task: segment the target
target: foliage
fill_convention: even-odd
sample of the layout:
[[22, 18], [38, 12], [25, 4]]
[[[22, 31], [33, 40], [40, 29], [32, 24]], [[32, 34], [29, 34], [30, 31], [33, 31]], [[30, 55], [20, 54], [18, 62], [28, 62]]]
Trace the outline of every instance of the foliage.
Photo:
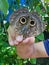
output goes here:
[[0, 10], [3, 11], [3, 12], [6, 16], [9, 6], [7, 0], [3, 1], [5, 0], [0, 0]]
[[[26, 59], [24, 60], [24, 59], [22, 59], [19, 56], [18, 57], [16, 52], [16, 47], [15, 46], [10, 46], [8, 41], [8, 34], [7, 34], [7, 29], [9, 25], [9, 17], [12, 14], [13, 11], [17, 10], [18, 8], [21, 8], [21, 7], [27, 7], [29, 9], [30, 12], [35, 11], [38, 12], [39, 15], [42, 17], [42, 21], [47, 21], [48, 24], [47, 23], [46, 30], [45, 31], [49, 33], [49, 4], [48, 4], [49, 0], [44, 0], [44, 2], [38, 0], [26, 0], [26, 3], [25, 6], [22, 6], [20, 5], [20, 0], [9, 0], [7, 1], [7, 0], [0, 0], [0, 10], [1, 12], [0, 12], [0, 65], [26, 65], [29, 61], [31, 64], [36, 64], [36, 60], [40, 61], [38, 59], [31, 59], [29, 58], [29, 59]], [[39, 36], [36, 37], [36, 42], [41, 41], [41, 40], [44, 40], [45, 38], [44, 34], [45, 32], [42, 33]], [[9, 13], [7, 14], [7, 11], [9, 11]], [[38, 65], [38, 62], [37, 62], [37, 65]], [[43, 5], [43, 3], [45, 4]], [[11, 2], [9, 3], [9, 2]], [[31, 4], [30, 4], [31, 3]], [[47, 38], [46, 38], [47, 39]], [[42, 59], [43, 60], [43, 59]], [[43, 61], [44, 62], [44, 61]], [[41, 64], [42, 64], [42, 63]]]

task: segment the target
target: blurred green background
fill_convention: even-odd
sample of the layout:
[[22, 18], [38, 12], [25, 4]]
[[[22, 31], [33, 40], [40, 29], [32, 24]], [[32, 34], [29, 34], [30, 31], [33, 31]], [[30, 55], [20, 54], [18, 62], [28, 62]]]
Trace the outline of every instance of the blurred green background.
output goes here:
[[17, 54], [15, 46], [10, 46], [8, 40], [8, 36], [7, 29], [9, 25], [10, 20], [9, 22], [10, 18], [9, 20], [11, 14], [16, 10], [20, 8], [24, 7], [28, 8], [30, 12], [34, 11], [38, 12], [38, 14], [42, 17], [42, 21], [45, 21], [43, 22], [47, 21], [48, 24], [47, 25], [45, 31], [41, 33], [41, 34], [36, 37], [36, 42], [41, 41], [43, 41], [49, 38], [49, 0], [0, 0], [0, 65], [49, 65], [49, 58], [40, 58], [36, 59], [35, 58], [33, 59], [32, 59], [28, 58], [30, 59], [25, 59], [25, 60], [20, 58]]

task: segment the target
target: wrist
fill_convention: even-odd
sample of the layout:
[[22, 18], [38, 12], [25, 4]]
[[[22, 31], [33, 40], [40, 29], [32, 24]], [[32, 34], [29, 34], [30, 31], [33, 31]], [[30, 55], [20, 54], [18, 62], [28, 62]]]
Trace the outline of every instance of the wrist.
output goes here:
[[36, 43], [35, 42], [34, 46], [36, 50], [36, 58], [47, 57], [47, 55], [43, 42], [44, 41]]
[[29, 56], [32, 58], [37, 58], [37, 53], [36, 44], [34, 44], [36, 43], [32, 44], [32, 54]]

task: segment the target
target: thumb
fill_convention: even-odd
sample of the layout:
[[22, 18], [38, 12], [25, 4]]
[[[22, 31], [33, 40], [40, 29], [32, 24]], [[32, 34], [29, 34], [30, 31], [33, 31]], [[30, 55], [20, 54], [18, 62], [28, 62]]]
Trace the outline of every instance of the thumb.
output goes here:
[[26, 44], [28, 43], [31, 44], [35, 42], [35, 38], [33, 37], [28, 37], [30, 38], [27, 38], [22, 42]]

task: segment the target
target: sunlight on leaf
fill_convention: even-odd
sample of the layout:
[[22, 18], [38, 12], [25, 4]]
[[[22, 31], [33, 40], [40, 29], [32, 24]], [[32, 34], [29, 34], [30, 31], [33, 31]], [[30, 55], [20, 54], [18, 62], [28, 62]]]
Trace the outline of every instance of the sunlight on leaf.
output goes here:
[[4, 14], [5, 15], [6, 15], [9, 7], [8, 1], [6, 0], [0, 0], [0, 9]]

